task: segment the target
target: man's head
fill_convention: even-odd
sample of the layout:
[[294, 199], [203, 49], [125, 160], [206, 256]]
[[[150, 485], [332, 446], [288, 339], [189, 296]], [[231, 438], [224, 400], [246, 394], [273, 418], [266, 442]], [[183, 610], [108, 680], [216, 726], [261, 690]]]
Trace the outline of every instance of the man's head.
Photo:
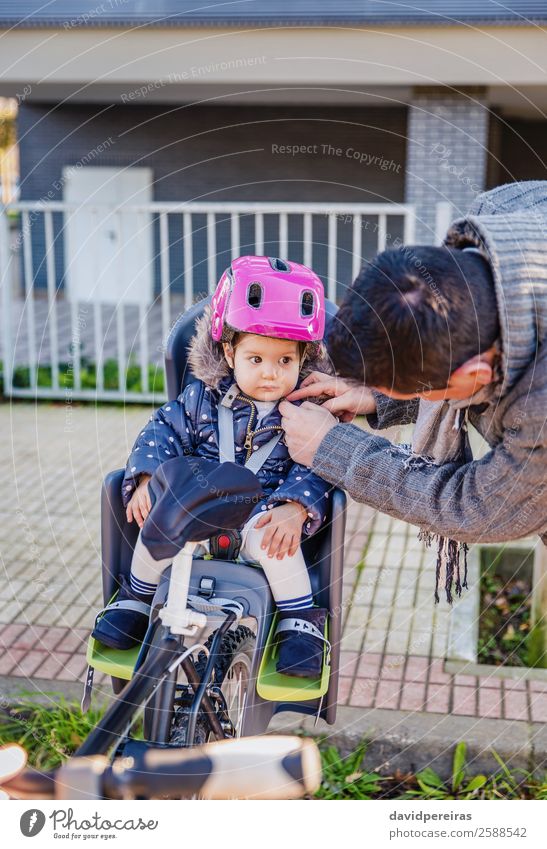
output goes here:
[[476, 253], [442, 247], [424, 246], [407, 246], [402, 248], [386, 250], [365, 266], [344, 298], [329, 338], [329, 352], [340, 375], [358, 379], [394, 398], [424, 397], [430, 400], [468, 397], [493, 380], [494, 344], [499, 334], [498, 310], [489, 263]]

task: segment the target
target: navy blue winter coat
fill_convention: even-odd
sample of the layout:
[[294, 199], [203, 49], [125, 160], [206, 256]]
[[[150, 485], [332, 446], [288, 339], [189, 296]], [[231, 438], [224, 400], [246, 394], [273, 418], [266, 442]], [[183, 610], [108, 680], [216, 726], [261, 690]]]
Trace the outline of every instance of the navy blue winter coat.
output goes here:
[[[143, 472], [152, 475], [161, 463], [180, 455], [191, 455], [219, 461], [218, 426], [218, 405], [220, 400], [234, 382], [233, 372], [222, 377], [214, 389], [199, 379], [189, 383], [177, 399], [166, 403], [155, 412], [140, 432], [128, 460], [122, 487], [124, 507], [128, 503]], [[283, 437], [257, 474], [266, 496], [253, 513], [272, 508], [277, 504], [292, 501], [302, 504], [308, 512], [308, 518], [303, 527], [303, 535], [313, 535], [327, 519], [330, 492], [333, 487], [306, 467], [292, 461]], [[281, 427], [281, 415], [277, 406], [261, 420], [260, 427], [256, 428], [257, 412], [252, 399], [241, 395], [232, 404], [236, 463], [243, 465], [253, 451], [269, 441]]]

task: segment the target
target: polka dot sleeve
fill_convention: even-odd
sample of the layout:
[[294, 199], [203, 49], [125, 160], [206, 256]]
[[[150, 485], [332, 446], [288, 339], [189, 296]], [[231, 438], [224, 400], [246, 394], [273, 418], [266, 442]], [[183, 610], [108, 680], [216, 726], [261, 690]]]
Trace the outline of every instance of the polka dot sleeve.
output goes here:
[[194, 430], [192, 414], [192, 397], [191, 383], [177, 399], [167, 402], [154, 412], [138, 434], [127, 462], [122, 487], [122, 496], [124, 507], [126, 507], [143, 475], [147, 474], [151, 476], [162, 463], [177, 456], [194, 453]]
[[329, 509], [329, 499], [332, 485], [326, 482], [308, 468], [295, 462], [284, 480], [270, 496], [267, 502], [267, 508], [275, 507], [275, 505], [291, 501], [300, 503], [307, 510], [307, 516], [302, 529], [304, 535], [310, 536], [317, 532], [327, 520]]

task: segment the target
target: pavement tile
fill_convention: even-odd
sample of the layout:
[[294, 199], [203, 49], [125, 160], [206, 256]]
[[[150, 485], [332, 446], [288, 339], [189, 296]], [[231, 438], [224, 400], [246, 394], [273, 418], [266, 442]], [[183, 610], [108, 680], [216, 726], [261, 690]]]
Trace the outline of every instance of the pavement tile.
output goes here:
[[71, 657], [69, 653], [57, 652], [53, 655], [48, 655], [42, 664], [36, 672], [34, 677], [40, 679], [57, 680], [59, 675], [66, 666]]
[[547, 693], [547, 681], [542, 681], [534, 679], [531, 679], [529, 683], [531, 691], [534, 693]]
[[400, 682], [389, 680], [379, 680], [375, 704], [375, 708], [392, 709], [396, 709], [398, 708], [401, 691], [402, 688]]
[[53, 651], [60, 643], [62, 639], [64, 639], [67, 633], [67, 629], [60, 627], [54, 626], [46, 629], [39, 641], [38, 647], [43, 650], [49, 652]]
[[365, 611], [366, 609], [362, 607], [354, 607], [352, 606], [348, 614], [346, 621], [346, 628], [353, 629], [359, 629], [363, 630], [370, 621], [369, 617]]
[[[522, 691], [526, 690], [526, 678], [518, 679], [503, 678], [503, 684], [505, 691], [515, 690]], [[536, 682], [530, 681], [530, 687]]]
[[377, 679], [382, 659], [382, 655], [378, 653], [368, 652], [363, 652], [360, 658], [358, 665], [357, 676], [369, 678], [373, 677]]
[[434, 712], [447, 713], [449, 708], [449, 702], [451, 686], [447, 684], [430, 683], [427, 689], [425, 709], [428, 711]]
[[387, 630], [391, 619], [391, 610], [388, 608], [373, 608], [368, 618], [367, 623], [368, 627], [372, 629], [378, 629]]
[[18, 636], [25, 632], [28, 626], [21, 623], [12, 623], [14, 624], [4, 625], [0, 633], [0, 648], [7, 648], [12, 646]]
[[357, 662], [359, 657], [359, 653], [355, 651], [341, 651], [340, 656], [340, 675], [352, 677], [355, 673], [357, 668]]
[[24, 604], [22, 605], [17, 600], [13, 600], [7, 602], [0, 607], [0, 623], [5, 624], [14, 622], [23, 618], [22, 612], [24, 608]]
[[89, 635], [89, 630], [76, 628], [74, 629], [65, 629], [65, 632], [58, 644], [58, 648], [63, 652], [71, 653], [76, 652], [85, 652]]
[[376, 543], [375, 545], [369, 547], [365, 556], [365, 574], [368, 566], [380, 566], [384, 561], [384, 547], [383, 545], [379, 547]]
[[539, 692], [531, 692], [530, 706], [532, 721], [546, 723], [547, 721], [547, 693]]
[[6, 649], [0, 655], [0, 675], [9, 675], [19, 662], [24, 658], [26, 651], [21, 649]]
[[413, 655], [421, 655], [425, 660], [429, 658], [431, 647], [431, 632], [412, 631], [411, 633], [408, 651]]
[[481, 688], [501, 690], [502, 678], [492, 675], [486, 676], [478, 676], [478, 686]]
[[14, 648], [23, 649], [28, 651], [41, 648], [41, 642], [44, 635], [47, 631], [47, 626], [37, 625], [25, 625], [23, 631], [18, 634], [13, 641], [12, 644]]
[[357, 679], [352, 690], [349, 703], [351, 706], [362, 707], [374, 707], [374, 697], [376, 688], [375, 683], [372, 679]]
[[349, 699], [350, 692], [352, 683], [352, 678], [348, 677], [340, 676], [338, 683], [338, 693], [339, 697], [338, 700], [340, 704], [347, 704]]
[[24, 655], [13, 669], [11, 674], [24, 677], [31, 677], [43, 663], [46, 656], [43, 652], [21, 649], [24, 651]]
[[505, 719], [520, 720], [528, 721], [528, 703], [526, 691], [519, 691], [513, 690], [504, 692], [503, 709]]
[[421, 683], [409, 682], [405, 681], [402, 689], [402, 693], [400, 705], [400, 710], [411, 710], [418, 711], [423, 709], [425, 697], [425, 682]]
[[406, 681], [425, 681], [429, 667], [429, 658], [412, 656], [408, 656], [405, 669], [404, 676]]
[[85, 672], [87, 668], [87, 663], [85, 655], [73, 654], [66, 662], [57, 675], [58, 680], [77, 681], [84, 683], [85, 678]]
[[390, 680], [402, 680], [403, 674], [405, 655], [387, 654], [384, 657], [384, 662], [380, 669], [379, 678]]
[[468, 675], [464, 674], [456, 674], [454, 678], [454, 683], [459, 686], [466, 686], [476, 688], [477, 686], [477, 680], [475, 676]]
[[443, 671], [444, 661], [437, 659], [433, 659], [430, 666], [429, 675], [430, 682], [441, 684], [442, 683], [450, 683], [452, 679], [451, 675]]
[[386, 652], [398, 654], [407, 652], [410, 636], [408, 632], [404, 633], [402, 632], [389, 632], [386, 647]]
[[361, 648], [363, 640], [363, 633], [352, 628], [349, 632], [344, 632], [341, 642], [341, 649], [345, 651], [359, 651]]
[[453, 702], [452, 713], [462, 715], [476, 715], [475, 698], [475, 689], [470, 687], [458, 686], [454, 686], [453, 691]]
[[501, 718], [502, 714], [502, 705], [501, 692], [496, 690], [484, 688], [479, 688], [478, 696], [479, 716]]
[[378, 629], [368, 628], [365, 634], [363, 645], [365, 651], [369, 651], [374, 653], [383, 651], [385, 640], [386, 635], [385, 631]]

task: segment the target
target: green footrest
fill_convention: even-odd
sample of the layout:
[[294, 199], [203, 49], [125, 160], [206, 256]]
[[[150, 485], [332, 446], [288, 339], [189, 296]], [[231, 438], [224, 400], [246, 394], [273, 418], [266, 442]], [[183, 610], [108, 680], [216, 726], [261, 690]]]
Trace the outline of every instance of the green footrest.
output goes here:
[[[276, 671], [277, 649], [277, 641], [274, 635], [278, 620], [276, 613], [269, 633], [260, 666], [257, 681], [257, 691], [260, 697], [266, 700], [278, 702], [296, 702], [314, 700], [322, 697], [328, 690], [330, 671], [330, 667], [327, 663], [327, 647], [325, 643], [321, 677], [314, 678], [300, 678], [281, 674]], [[328, 626], [325, 622], [324, 636], [328, 639]]]
[[108, 648], [90, 636], [87, 647], [87, 661], [90, 666], [97, 670], [105, 673], [111, 676], [126, 680], [131, 679], [138, 655], [141, 647], [140, 644], [128, 650], [123, 650]]

